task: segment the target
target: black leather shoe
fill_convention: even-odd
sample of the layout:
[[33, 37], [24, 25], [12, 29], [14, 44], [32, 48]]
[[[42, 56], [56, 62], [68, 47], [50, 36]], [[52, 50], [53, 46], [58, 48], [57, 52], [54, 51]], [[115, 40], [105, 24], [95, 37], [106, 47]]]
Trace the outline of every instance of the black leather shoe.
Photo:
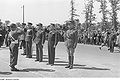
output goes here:
[[55, 64], [50, 64], [52, 66]]
[[28, 57], [28, 56], [25, 58], [33, 58], [30, 56]]
[[69, 69], [73, 69], [73, 66], [70, 66]]
[[69, 65], [64, 68], [69, 68], [71, 66]]
[[42, 60], [39, 60], [39, 62], [42, 62]]
[[23, 55], [27, 55], [24, 53], [20, 54]]
[[46, 65], [52, 65], [48, 63], [47, 63]]
[[19, 71], [19, 69], [15, 68], [11, 68], [11, 71]]
[[35, 60], [35, 62], [39, 61], [40, 60]]

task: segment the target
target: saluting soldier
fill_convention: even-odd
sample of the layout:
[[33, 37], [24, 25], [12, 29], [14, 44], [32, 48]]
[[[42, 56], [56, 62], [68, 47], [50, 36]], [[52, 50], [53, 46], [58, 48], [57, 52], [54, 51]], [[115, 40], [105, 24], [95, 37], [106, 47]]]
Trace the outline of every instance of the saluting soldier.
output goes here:
[[55, 27], [55, 24], [51, 24], [50, 27], [49, 31], [50, 29], [50, 31], [48, 35], [48, 64], [46, 65], [52, 65], [50, 66], [54, 65], [55, 57], [55, 49], [58, 43], [58, 34]]
[[15, 69], [15, 65], [17, 65], [18, 53], [18, 48], [19, 46], [18, 41], [18, 37], [23, 33], [25, 33], [21, 30], [19, 28], [18, 30], [16, 24], [11, 24], [10, 28], [11, 26], [11, 30], [8, 35], [8, 42], [9, 40], [8, 44], [9, 43], [10, 57], [10, 65], [9, 66], [11, 67], [11, 71], [19, 71], [16, 67]]
[[34, 61], [37, 61], [42, 62], [43, 60], [43, 45], [45, 42], [45, 31], [43, 30], [43, 26], [40, 22], [38, 25], [37, 23], [37, 30], [34, 41], [36, 45], [36, 60]]
[[32, 23], [28, 22], [28, 26], [27, 27], [25, 39], [26, 43], [26, 58], [32, 58], [32, 45], [33, 33]]
[[77, 45], [78, 39], [78, 34], [77, 29], [76, 31], [73, 23], [74, 22], [70, 22], [68, 25], [69, 28], [66, 32], [64, 36], [65, 36], [65, 44], [67, 48], [68, 56], [69, 62], [68, 66], [64, 67], [67, 68], [72, 69], [73, 67], [74, 55], [75, 49]]

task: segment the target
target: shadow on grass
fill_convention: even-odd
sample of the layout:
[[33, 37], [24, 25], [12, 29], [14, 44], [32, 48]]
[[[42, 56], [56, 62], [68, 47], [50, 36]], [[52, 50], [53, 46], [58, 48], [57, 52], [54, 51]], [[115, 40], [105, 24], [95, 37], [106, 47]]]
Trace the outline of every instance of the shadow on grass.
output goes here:
[[37, 71], [35, 72], [42, 71], [51, 72], [55, 72], [55, 70], [49, 69], [41, 69], [31, 68], [27, 68], [22, 70], [31, 71]]
[[11, 75], [13, 73], [9, 72], [0, 72], [0, 76], [1, 74], [4, 75]]
[[80, 69], [93, 70], [109, 70], [111, 69], [103, 68], [91, 67], [73, 67], [73, 69]]
[[[69, 64], [54, 64], [54, 66], [67, 66]], [[86, 66], [86, 65], [74, 64], [74, 66]]]
[[[32, 55], [32, 56], [36, 56], [36, 53], [35, 53], [33, 54]], [[45, 56], [49, 56], [47, 55], [42, 55]]]
[[15, 72], [30, 72], [28, 70], [24, 69], [18, 69], [20, 70]]
[[[36, 56], [32, 55], [32, 59], [36, 59]], [[43, 59], [48, 59], [48, 57], [43, 57]], [[56, 58], [54, 59], [58, 59], [60, 58]]]
[[[55, 61], [55, 63], [67, 63], [69, 62], [63, 61]], [[45, 62], [49, 62], [46, 60], [42, 61]]]
[[[43, 57], [43, 59], [48, 59], [48, 57]], [[56, 58], [54, 59], [58, 59], [60, 58]]]

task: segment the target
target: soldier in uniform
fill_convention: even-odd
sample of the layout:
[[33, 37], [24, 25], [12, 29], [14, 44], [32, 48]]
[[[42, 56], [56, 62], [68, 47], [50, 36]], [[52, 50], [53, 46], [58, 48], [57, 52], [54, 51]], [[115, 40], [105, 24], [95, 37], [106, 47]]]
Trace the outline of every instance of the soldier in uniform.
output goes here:
[[69, 62], [68, 66], [64, 67], [67, 68], [72, 69], [73, 67], [74, 55], [75, 49], [77, 45], [78, 39], [78, 32], [74, 29], [74, 25], [73, 22], [70, 22], [68, 25], [69, 28], [66, 32], [64, 36], [65, 36], [65, 44], [67, 48], [68, 56]]
[[41, 23], [37, 24], [37, 30], [34, 41], [36, 45], [36, 60], [34, 61], [37, 61], [42, 62], [43, 60], [43, 45], [45, 42], [45, 30], [44, 32], [43, 27]]
[[4, 26], [3, 28], [3, 24], [4, 23], [0, 22], [0, 48], [2, 46], [4, 42], [5, 34], [6, 32]]
[[117, 33], [116, 35], [114, 28], [113, 30], [112, 28], [111, 33], [109, 37], [109, 49], [112, 54], [114, 51], [114, 49], [117, 37]]
[[[26, 55], [26, 48], [25, 37], [25, 33], [23, 33], [20, 37], [20, 43], [21, 41], [20, 48], [24, 47], [23, 48], [23, 53], [20, 55]], [[22, 29], [24, 32], [26, 28], [26, 24], [24, 23], [22, 23]]]
[[25, 33], [21, 30], [17, 29], [17, 28], [16, 24], [11, 24], [10, 28], [11, 26], [11, 31], [9, 32], [8, 39], [9, 43], [8, 41], [10, 53], [10, 65], [9, 66], [11, 67], [11, 71], [19, 71], [16, 67], [15, 69], [15, 65], [17, 65], [18, 53], [18, 48], [19, 44], [18, 43], [18, 37], [23, 33]]
[[5, 44], [7, 48], [8, 46], [8, 41], [7, 38], [8, 40], [8, 35], [10, 31], [10, 26], [6, 26], [6, 31], [5, 40]]
[[51, 24], [50, 27], [49, 31], [50, 29], [50, 31], [48, 35], [48, 64], [46, 65], [52, 65], [50, 66], [54, 65], [55, 55], [55, 49], [58, 43], [58, 34], [55, 28], [55, 24]]
[[28, 22], [28, 26], [27, 27], [25, 39], [26, 43], [26, 58], [32, 58], [32, 44], [33, 36], [33, 32], [32, 23]]
[[101, 50], [102, 47], [107, 45], [108, 48], [109, 46], [109, 39], [110, 31], [108, 30], [104, 33], [103, 38], [103, 42], [99, 48]]

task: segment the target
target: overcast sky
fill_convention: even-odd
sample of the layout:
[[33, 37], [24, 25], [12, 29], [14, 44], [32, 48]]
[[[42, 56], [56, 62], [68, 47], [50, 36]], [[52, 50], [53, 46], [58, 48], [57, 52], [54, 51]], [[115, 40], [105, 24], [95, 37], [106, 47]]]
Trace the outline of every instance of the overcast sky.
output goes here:
[[[25, 22], [31, 22], [35, 24], [40, 22], [44, 24], [44, 25], [48, 25], [50, 23], [56, 23], [56, 22], [60, 23], [64, 23], [64, 21], [68, 20], [70, 17], [69, 13], [70, 7], [70, 0], [0, 0], [0, 18], [2, 21], [9, 20], [13, 22], [22, 22], [22, 8], [21, 8], [24, 3], [25, 7]], [[78, 13], [80, 15], [79, 20], [80, 18], [80, 22], [84, 22], [85, 20], [83, 12], [84, 6], [84, 0], [75, 0], [75, 6], [77, 10], [77, 15]], [[95, 13], [98, 13], [99, 11], [99, 4], [97, 4], [99, 3], [95, 4], [95, 10], [94, 8]], [[100, 14], [97, 14], [97, 20], [100, 20]]]

